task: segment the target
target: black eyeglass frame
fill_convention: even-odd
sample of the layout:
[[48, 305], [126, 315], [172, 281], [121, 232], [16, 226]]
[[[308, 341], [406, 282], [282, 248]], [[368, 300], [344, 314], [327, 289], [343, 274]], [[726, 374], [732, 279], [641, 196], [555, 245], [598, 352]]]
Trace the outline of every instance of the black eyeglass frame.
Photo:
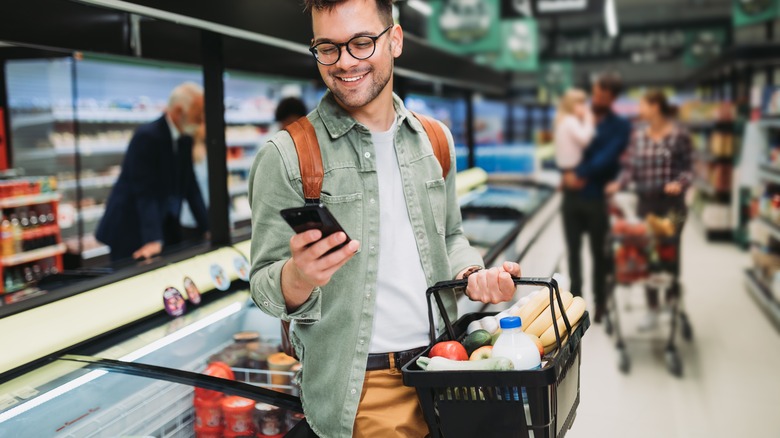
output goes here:
[[[341, 49], [345, 47], [350, 56], [358, 60], [365, 60], [375, 55], [377, 42], [382, 36], [396, 25], [392, 24], [378, 34], [373, 36], [367, 35], [359, 35], [352, 38], [346, 42], [340, 43], [336, 43], [328, 41], [324, 41], [310, 47], [309, 50], [312, 54], [317, 62], [325, 66], [330, 66], [339, 62], [343, 50]], [[351, 52], [349, 44], [353, 41], [360, 38], [368, 38], [372, 40], [373, 46], [371, 53], [367, 56], [361, 57], [356, 56]], [[334, 45], [338, 50], [338, 54], [334, 62], [330, 63], [325, 63], [320, 60], [317, 54], [318, 52], [317, 47], [325, 44]]]

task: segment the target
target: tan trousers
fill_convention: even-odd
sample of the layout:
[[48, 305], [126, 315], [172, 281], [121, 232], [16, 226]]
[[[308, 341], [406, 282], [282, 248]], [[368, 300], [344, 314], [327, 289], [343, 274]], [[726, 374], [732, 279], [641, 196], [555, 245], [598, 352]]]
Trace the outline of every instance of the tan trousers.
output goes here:
[[393, 369], [388, 370], [367, 371], [354, 425], [353, 436], [357, 438], [380, 438], [389, 437], [421, 438], [428, 435], [428, 428], [424, 419], [415, 388], [403, 386], [401, 370]]

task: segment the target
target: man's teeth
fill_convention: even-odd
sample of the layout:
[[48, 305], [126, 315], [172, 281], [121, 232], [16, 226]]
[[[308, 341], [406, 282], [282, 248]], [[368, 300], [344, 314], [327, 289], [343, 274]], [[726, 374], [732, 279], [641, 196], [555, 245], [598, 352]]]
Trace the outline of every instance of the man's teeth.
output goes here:
[[359, 80], [363, 78], [364, 76], [364, 75], [362, 76], [352, 77], [350, 78], [340, 77], [341, 80], [347, 82], [354, 82]]

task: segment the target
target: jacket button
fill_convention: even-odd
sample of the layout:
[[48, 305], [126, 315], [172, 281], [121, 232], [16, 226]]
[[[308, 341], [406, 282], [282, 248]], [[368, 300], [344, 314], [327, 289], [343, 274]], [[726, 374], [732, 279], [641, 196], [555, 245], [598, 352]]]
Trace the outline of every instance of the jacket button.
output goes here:
[[264, 301], [263, 304], [263, 305], [267, 307], [268, 305], [269, 307], [269, 303], [268, 301]]
[[371, 153], [369, 152], [365, 152], [365, 155], [364, 153], [365, 158], [369, 158], [371, 157]]
[[353, 395], [357, 393], [355, 392], [357, 392], [355, 388], [354, 388], [350, 391], [352, 395], [353, 393]]

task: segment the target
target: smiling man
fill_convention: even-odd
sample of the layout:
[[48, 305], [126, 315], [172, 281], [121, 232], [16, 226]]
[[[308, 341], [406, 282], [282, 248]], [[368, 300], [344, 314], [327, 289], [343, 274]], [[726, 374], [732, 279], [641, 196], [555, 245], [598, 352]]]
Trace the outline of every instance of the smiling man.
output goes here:
[[[250, 177], [250, 198], [253, 221], [251, 291], [256, 304], [267, 314], [292, 322], [291, 340], [303, 365], [300, 381], [305, 412], [312, 429], [322, 437], [422, 437], [428, 433], [414, 388], [404, 387], [400, 368], [428, 344], [426, 289], [437, 282], [468, 276], [466, 292], [470, 299], [493, 304], [511, 299], [516, 291], [511, 277], [521, 274], [517, 263], [504, 263], [501, 268], [482, 269], [483, 261], [463, 235], [453, 169], [445, 177], [422, 125], [393, 93], [393, 65], [403, 48], [403, 31], [392, 19], [392, 0], [306, 0], [306, 8], [312, 15], [313, 35], [310, 47], [328, 91], [308, 118], [319, 142], [324, 172], [321, 199], [353, 240], [341, 249], [328, 253], [347, 239], [343, 232], [323, 238], [318, 230], [294, 235], [279, 213], [283, 209], [303, 206], [304, 198], [296, 148], [289, 133], [281, 131], [257, 155]], [[450, 318], [457, 317], [455, 293], [443, 296]], [[456, 162], [451, 136], [446, 129], [452, 163]]]

